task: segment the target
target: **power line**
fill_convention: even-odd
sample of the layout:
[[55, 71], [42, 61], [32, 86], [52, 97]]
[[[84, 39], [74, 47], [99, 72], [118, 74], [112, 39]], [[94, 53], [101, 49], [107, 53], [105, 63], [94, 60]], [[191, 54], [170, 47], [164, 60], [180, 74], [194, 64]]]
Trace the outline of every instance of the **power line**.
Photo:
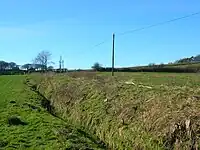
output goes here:
[[108, 42], [109, 40], [110, 42], [110, 38], [108, 39], [107, 39], [93, 46], [92, 46], [90, 50], [96, 49], [95, 48], [100, 46], [103, 45], [103, 44]]
[[[184, 19], [197, 15], [200, 15], [200, 11], [195, 13], [194, 13], [184, 16], [177, 18], [162, 22], [154, 24], [144, 27], [139, 28], [126, 31], [121, 33], [117, 33], [116, 35], [120, 36], [124, 35], [138, 31], [139, 31], [155, 27], [159, 26], [173, 22]], [[103, 41], [102, 42], [95, 45], [94, 45], [92, 49], [93, 49], [102, 45], [107, 42], [108, 42], [108, 39]]]
[[119, 35], [123, 35], [138, 31], [140, 31], [146, 29], [152, 28], [158, 26], [166, 24], [180, 20], [191, 17], [197, 15], [199, 15], [200, 13], [200, 12], [197, 12], [195, 13], [181, 17], [173, 19], [166, 21], [151, 25], [144, 27], [131, 30], [126, 31], [122, 33], [117, 34]]
[[107, 42], [107, 40], [104, 40], [104, 41], [93, 46], [96, 47], [97, 47]]

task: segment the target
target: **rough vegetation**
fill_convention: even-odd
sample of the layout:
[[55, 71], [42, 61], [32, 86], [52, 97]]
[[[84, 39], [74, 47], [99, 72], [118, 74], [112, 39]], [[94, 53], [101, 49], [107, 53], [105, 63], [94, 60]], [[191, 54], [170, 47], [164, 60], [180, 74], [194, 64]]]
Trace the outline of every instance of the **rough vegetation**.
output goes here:
[[200, 116], [199, 112], [200, 108], [200, 78], [199, 74], [183, 74], [151, 73], [118, 73], [115, 78], [108, 77], [106, 73], [95, 74], [85, 73], [73, 73], [66, 75], [60, 75], [48, 74], [39, 79], [38, 75], [33, 76], [38, 84], [37, 89], [47, 97], [55, 108], [56, 113], [65, 120], [82, 127], [83, 131], [88, 131], [92, 134], [97, 136], [101, 140], [105, 142], [109, 148], [114, 149], [198, 149], [200, 145]]
[[0, 149], [38, 149], [36, 150], [45, 149], [70, 149], [74, 150], [83, 149], [105, 149], [104, 144], [100, 142], [94, 137], [81, 130], [80, 128], [76, 127], [61, 119], [54, 116], [48, 112], [46, 106], [44, 109], [41, 103], [45, 103], [45, 100], [43, 96], [34, 91], [34, 86], [28, 87], [33, 84], [31, 84], [28, 79], [24, 76], [0, 76]]
[[110, 73], [100, 73], [76, 72], [65, 74], [34, 74], [27, 76], [0, 76], [0, 149], [131, 149], [186, 149], [191, 150], [200, 148], [200, 74], [146, 73], [116, 73], [116, 77], [110, 77]]

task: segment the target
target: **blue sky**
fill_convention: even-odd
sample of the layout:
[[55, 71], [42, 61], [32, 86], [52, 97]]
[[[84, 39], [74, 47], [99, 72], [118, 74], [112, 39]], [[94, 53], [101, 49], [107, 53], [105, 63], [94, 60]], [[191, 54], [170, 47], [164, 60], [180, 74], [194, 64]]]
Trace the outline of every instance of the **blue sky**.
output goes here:
[[[49, 50], [52, 54], [52, 59], [56, 64], [57, 68], [60, 55], [62, 55], [65, 61], [65, 67], [70, 68], [90, 68], [93, 63], [97, 61], [105, 66], [109, 67], [111, 64], [112, 33], [116, 31], [116, 67], [142, 65], [152, 63], [166, 63], [184, 57], [195, 55], [200, 53], [200, 15], [195, 16], [175, 22], [157, 27], [120, 36], [117, 34], [128, 30], [142, 27], [183, 16], [200, 11], [200, 0], [194, 0], [190, 1], [186, 0], [153, 0], [149, 1], [145, 0], [67, 0], [1, 0], [0, 5], [0, 60], [10, 61], [14, 61], [20, 64], [28, 63], [32, 61], [35, 56], [42, 50]], [[97, 47], [93, 46], [99, 43], [105, 40], [107, 42]]]

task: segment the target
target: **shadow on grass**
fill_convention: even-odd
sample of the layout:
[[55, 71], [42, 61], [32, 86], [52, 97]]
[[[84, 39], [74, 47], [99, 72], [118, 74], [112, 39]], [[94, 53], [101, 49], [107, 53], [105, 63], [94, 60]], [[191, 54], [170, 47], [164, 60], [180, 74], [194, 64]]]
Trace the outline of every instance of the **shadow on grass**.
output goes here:
[[8, 124], [11, 125], [24, 125], [22, 126], [29, 124], [26, 122], [22, 121], [19, 117], [15, 116], [12, 116], [8, 118]]
[[86, 150], [92, 149], [89, 147], [95, 147], [101, 149], [108, 149], [105, 144], [106, 143], [104, 143], [98, 139], [92, 136], [84, 131], [80, 129], [72, 128], [69, 126], [69, 127], [61, 129], [58, 134], [64, 138], [69, 139], [70, 143], [71, 141], [71, 146], [66, 149], [73, 149], [75, 148], [80, 149], [78, 148], [84, 149], [88, 149]]

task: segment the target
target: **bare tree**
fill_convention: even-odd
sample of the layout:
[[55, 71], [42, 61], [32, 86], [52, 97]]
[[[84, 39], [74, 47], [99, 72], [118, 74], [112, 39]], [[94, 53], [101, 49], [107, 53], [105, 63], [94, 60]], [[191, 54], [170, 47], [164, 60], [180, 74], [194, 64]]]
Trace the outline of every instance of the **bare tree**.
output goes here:
[[34, 60], [34, 61], [35, 64], [39, 64], [44, 67], [41, 69], [46, 70], [47, 70], [47, 65], [51, 62], [49, 62], [51, 58], [51, 53], [48, 51], [41, 51]]

